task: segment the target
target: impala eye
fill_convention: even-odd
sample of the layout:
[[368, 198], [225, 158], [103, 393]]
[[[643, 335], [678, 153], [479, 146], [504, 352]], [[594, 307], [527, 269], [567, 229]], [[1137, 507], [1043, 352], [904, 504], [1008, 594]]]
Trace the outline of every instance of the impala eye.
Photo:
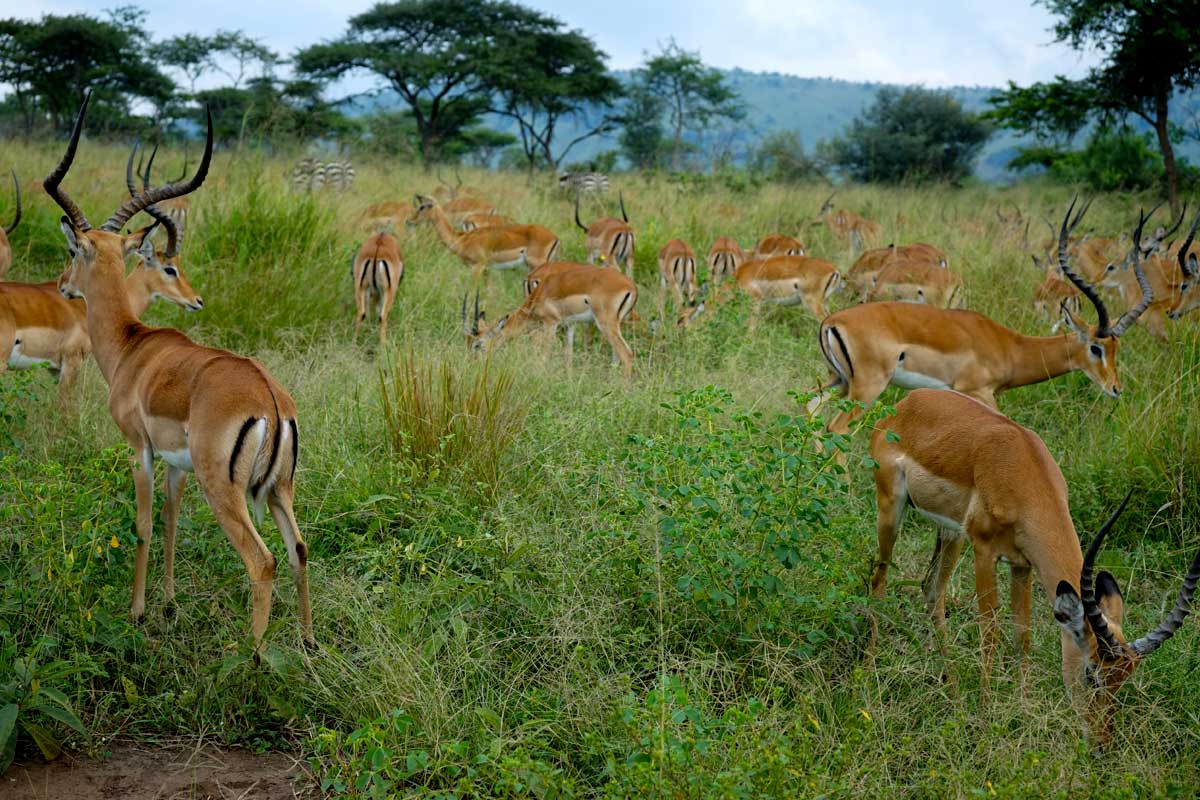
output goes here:
[[1186, 282], [1185, 282], [1180, 285], [1180, 291], [1185, 293], [1188, 289], [1190, 284]]
[[1103, 355], [1101, 347], [1095, 344], [1091, 344], [1089, 348], [1090, 355], [1096, 359], [1101, 359]]
[[177, 271], [174, 267], [168, 266], [164, 268], [165, 274], [169, 277], [174, 278], [178, 275]]

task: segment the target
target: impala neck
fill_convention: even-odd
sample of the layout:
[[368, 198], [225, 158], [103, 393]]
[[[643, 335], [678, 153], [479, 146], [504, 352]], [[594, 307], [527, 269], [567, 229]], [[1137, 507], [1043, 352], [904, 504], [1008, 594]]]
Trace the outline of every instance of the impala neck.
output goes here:
[[137, 267], [126, 277], [125, 286], [131, 312], [138, 320], [143, 315], [152, 303], [153, 297], [153, 291], [149, 284], [150, 273], [145, 267]]
[[452, 227], [443, 209], [439, 206], [436, 206], [432, 209], [434, 226], [440, 239], [452, 252], [458, 253], [459, 249], [460, 241], [458, 233]]
[[1042, 382], [1082, 368], [1083, 347], [1076, 335], [1070, 334], [1048, 337], [1038, 337], [1018, 335], [1012, 345], [1011, 366], [1010, 373], [1002, 388], [1014, 388]]
[[122, 357], [124, 348], [132, 333], [141, 327], [128, 293], [122, 262], [116, 261], [116, 267], [98, 262], [92, 268], [86, 297], [88, 330], [92, 345], [92, 353], [106, 381], [110, 384]]

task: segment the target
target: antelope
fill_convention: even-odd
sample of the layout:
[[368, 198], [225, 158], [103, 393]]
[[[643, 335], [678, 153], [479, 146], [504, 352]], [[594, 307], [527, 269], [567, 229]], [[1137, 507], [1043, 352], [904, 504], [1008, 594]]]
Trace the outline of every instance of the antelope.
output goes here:
[[849, 242], [855, 251], [862, 250], [865, 245], [875, 242], [879, 238], [880, 226], [875, 222], [843, 209], [833, 210], [832, 199], [837, 192], [833, 192], [824, 202], [814, 223], [825, 222], [838, 239]]
[[451, 224], [459, 229], [467, 219], [487, 215], [498, 215], [498, 209], [491, 203], [482, 199], [469, 197], [451, 199], [443, 205], [439, 204]]
[[[65, 410], [78, 369], [92, 348], [88, 333], [85, 302], [78, 300], [68, 300], [59, 293], [57, 283], [53, 281], [35, 284], [0, 282], [0, 375], [7, 369], [19, 370], [43, 365], [49, 367], [59, 384], [58, 400]], [[193, 288], [176, 260], [166, 260], [161, 252], [156, 253], [147, 228], [144, 237], [135, 247], [140, 263], [125, 278], [125, 288], [132, 314], [139, 319], [156, 299], [162, 299], [191, 311], [203, 309], [203, 301]]]
[[154, 457], [167, 462], [164, 511], [164, 594], [169, 609], [174, 599], [174, 547], [180, 497], [187, 471], [193, 472], [222, 530], [241, 557], [249, 574], [252, 604], [251, 629], [257, 653], [261, 653], [271, 605], [276, 560], [255, 529], [246, 503], [249, 491], [257, 509], [266, 502], [286, 543], [297, 588], [301, 633], [306, 645], [315, 646], [307, 579], [307, 549], [293, 514], [293, 483], [298, 454], [296, 408], [289, 394], [259, 363], [224, 350], [198, 345], [176, 329], [148, 327], [137, 321], [124, 286], [124, 255], [144, 243], [149, 229], [123, 236], [119, 230], [137, 213], [167, 199], [191, 193], [203, 184], [211, 162], [214, 132], [209, 111], [205, 148], [196, 174], [188, 181], [143, 191], [120, 206], [100, 228], [94, 228], [60, 185], [74, 160], [90, 96], [84, 97], [63, 159], [43, 182], [45, 191], [65, 213], [60, 223], [72, 257], [58, 284], [64, 297], [84, 297], [93, 355], [110, 390], [108, 409], [132, 449], [138, 539], [130, 614], [138, 622], [145, 614], [145, 588], [152, 528]]
[[802, 256], [777, 256], [747, 261], [736, 271], [735, 279], [738, 286], [755, 301], [749, 324], [750, 330], [755, 329], [757, 316], [764, 304], [790, 306], [803, 304], [819, 321], [827, 315], [826, 301], [841, 287], [842, 279], [834, 264], [825, 260]]
[[665, 292], [669, 286], [674, 296], [678, 308], [686, 304], [690, 306], [694, 303], [697, 290], [695, 262], [695, 254], [691, 247], [679, 239], [672, 239], [661, 248], [658, 257], [660, 273], [660, 288]]
[[1191, 249], [1197, 227], [1200, 222], [1200, 212], [1198, 212], [1186, 239], [1176, 252], [1176, 257], [1179, 268], [1179, 281], [1170, 287], [1174, 301], [1168, 313], [1171, 319], [1177, 320], [1200, 305], [1200, 296], [1198, 276], [1200, 269], [1196, 252]]
[[[1128, 269], [1135, 256], [1146, 260], [1152, 274], [1157, 269], [1164, 269], [1169, 272], [1172, 268], [1168, 263], [1155, 263], [1156, 256], [1166, 259], [1172, 255], [1172, 247], [1164, 244], [1165, 239], [1174, 234], [1182, 224], [1187, 208], [1185, 204], [1179, 217], [1168, 230], [1162, 226], [1157, 227], [1151, 237], [1139, 245], [1136, 254], [1132, 248], [1121, 261], [1110, 260], [1106, 263], [1101, 283], [1104, 287], [1118, 290], [1124, 295], [1128, 295], [1131, 290]], [[1159, 209], [1158, 205], [1147, 216], [1147, 220]]]
[[871, 443], [876, 491], [878, 551], [871, 582], [872, 597], [883, 599], [893, 548], [909, 506], [935, 522], [940, 528], [931, 565], [923, 586], [926, 605], [943, 658], [947, 655], [945, 604], [947, 585], [967, 539], [973, 548], [982, 644], [981, 686], [988, 691], [992, 662], [999, 636], [996, 562], [1003, 558], [1011, 564], [1013, 618], [1020, 654], [1021, 686], [1025, 687], [1030, 640], [1032, 573], [1036, 573], [1061, 629], [1062, 676], [1067, 690], [1083, 713], [1087, 736], [1098, 750], [1110, 744], [1112, 705], [1116, 692], [1146, 657], [1177, 632], [1187, 615], [1200, 573], [1200, 552], [1193, 558], [1173, 610], [1154, 631], [1130, 642], [1122, 630], [1124, 601], [1114, 577], [1104, 570], [1093, 578], [1095, 561], [1104, 538], [1123, 511], [1132, 491], [1093, 537], [1084, 555], [1070, 513], [1066, 480], [1040, 437], [976, 400], [954, 392], [920, 388], [899, 401], [895, 415], [877, 422]]
[[560, 244], [559, 239], [548, 229], [535, 225], [483, 228], [464, 233], [455, 230], [445, 213], [433, 197], [416, 195], [414, 199], [415, 210], [406, 223], [414, 225], [426, 222], [433, 224], [440, 239], [464, 264], [472, 267], [477, 282], [485, 269], [502, 269], [520, 267], [536, 267], [554, 259]]
[[708, 253], [707, 260], [710, 282], [714, 285], [719, 285], [728, 278], [733, 278], [745, 259], [742, 249], [734, 238], [722, 236], [715, 239]]
[[479, 213], [477, 214], [468, 214], [461, 217], [461, 221], [458, 226], [461, 231], [468, 232], [482, 228], [493, 227], [506, 227], [518, 224], [515, 220], [497, 213]]
[[768, 258], [774, 256], [805, 256], [805, 249], [802, 243], [796, 238], [780, 234], [768, 234], [757, 243], [752, 257], [758, 259]]
[[391, 225], [399, 225], [408, 215], [408, 205], [404, 203], [387, 201], [370, 205], [360, 214], [359, 221], [363, 226], [371, 228], [381, 228]]
[[372, 306], [377, 309], [380, 327], [379, 336], [381, 346], [386, 342], [387, 318], [395, 299], [396, 292], [404, 276], [404, 264], [397, 240], [388, 233], [380, 232], [368, 238], [351, 261], [351, 275], [354, 285], [356, 307], [355, 338], [357, 339], [361, 326]]
[[[1071, 332], [1060, 336], [1038, 337], [1022, 335], [976, 312], [900, 302], [869, 303], [837, 311], [822, 322], [817, 341], [830, 370], [831, 382], [808, 406], [814, 412], [830, 391], [840, 391], [850, 400], [871, 405], [890, 383], [908, 389], [924, 387], [955, 389], [996, 409], [995, 395], [1009, 389], [1045, 381], [1076, 370], [1082, 371], [1108, 395], [1116, 399], [1122, 392], [1116, 363], [1120, 337], [1148, 307], [1152, 294], [1146, 282], [1144, 300], [1110, 325], [1108, 311], [1099, 294], [1072, 269], [1066, 257], [1068, 232], [1078, 224], [1086, 210], [1086, 205], [1071, 219], [1074, 201], [1062, 223], [1059, 252], [1059, 268], [1096, 309], [1098, 321], [1094, 328], [1065, 306], [1062, 310], [1063, 322]], [[829, 430], [843, 434], [864, 411], [861, 407], [838, 413], [829, 424]], [[1139, 261], [1134, 268], [1140, 280], [1145, 281]]]
[[569, 365], [573, 354], [574, 326], [581, 322], [594, 322], [611, 346], [614, 363], [620, 361], [626, 381], [632, 377], [633, 355], [619, 328], [636, 306], [638, 291], [632, 280], [616, 270], [588, 265], [577, 265], [552, 269], [546, 265], [521, 306], [490, 327], [480, 326], [484, 316], [476, 293], [473, 321], [467, 324], [467, 297], [463, 297], [462, 320], [469, 351], [478, 352], [498, 347], [532, 324], [540, 324], [546, 333], [552, 334], [558, 326], [566, 326], [566, 354]]
[[899, 246], [892, 244], [883, 248], [870, 249], [862, 253], [848, 271], [846, 283], [857, 296], [865, 298], [869, 293], [877, 275], [891, 261], [902, 258], [908, 261], [930, 263], [943, 268], [948, 267], [948, 261], [944, 252], [934, 246], [923, 243], [914, 243], [909, 245]]
[[920, 261], [897, 258], [889, 261], [874, 277], [867, 295], [867, 301], [896, 300], [917, 303], [926, 303], [945, 308], [952, 306], [961, 287], [961, 281], [958, 276], [946, 268]]
[[1053, 324], [1051, 332], [1056, 333], [1063, 323], [1056, 313], [1060, 308], [1067, 307], [1077, 316], [1081, 313], [1081, 296], [1077, 287], [1061, 277], [1055, 266], [1049, 261], [1043, 266], [1036, 255], [1030, 255], [1035, 267], [1044, 273], [1044, 280], [1034, 289], [1034, 310]]
[[632, 278], [634, 269], [635, 234], [629, 222], [623, 201], [623, 194], [619, 195], [622, 218], [603, 217], [586, 226], [581, 222], [579, 214], [579, 194], [575, 199], [575, 223], [584, 232], [589, 264], [594, 264], [598, 261], [602, 264], [611, 263], [620, 265], [627, 277]]
[[22, 209], [21, 202], [21, 192], [19, 183], [14, 170], [12, 173], [16, 202], [16, 206], [12, 223], [0, 229], [0, 279], [4, 278], [10, 268], [13, 257], [12, 248], [8, 238], [15, 230], [20, 221]]

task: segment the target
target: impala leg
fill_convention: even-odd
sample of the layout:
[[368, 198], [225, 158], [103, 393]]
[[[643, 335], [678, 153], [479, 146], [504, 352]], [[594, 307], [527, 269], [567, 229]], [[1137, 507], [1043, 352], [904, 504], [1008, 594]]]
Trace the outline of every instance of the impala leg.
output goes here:
[[387, 335], [387, 320], [392, 304], [393, 298], [385, 298], [380, 302], [379, 311], [380, 330], [379, 332], [381, 349], [385, 343]]
[[990, 685], [991, 668], [998, 637], [998, 596], [996, 584], [996, 555], [986, 548], [976, 545], [974, 556], [976, 583], [976, 591], [978, 600], [982, 663], [981, 687], [986, 697]]
[[149, 551], [152, 535], [153, 477], [153, 454], [148, 445], [135, 446], [136, 457], [133, 462], [132, 474], [135, 488], [136, 508], [135, 524], [138, 540], [135, 557], [135, 567], [131, 608], [131, 617], [134, 622], [139, 622], [145, 614], [145, 594], [148, 566]]
[[366, 300], [365, 293], [361, 291], [356, 291], [355, 299], [357, 308], [354, 335], [357, 340], [362, 324], [365, 319], [367, 311], [366, 306]]
[[79, 353], [75, 353], [64, 356], [58, 378], [58, 401], [61, 409], [65, 411], [69, 408], [69, 403], [78, 371], [81, 365], [83, 356]]
[[634, 274], [634, 264], [633, 247], [631, 246], [624, 264], [626, 277], [628, 277], [632, 282]]
[[871, 580], [871, 596], [876, 599], [882, 599], [885, 595], [886, 579], [895, 543], [907, 509], [908, 497], [903, 484], [903, 475], [894, 460], [889, 461], [885, 454], [880, 460], [880, 466], [874, 473], [876, 488], [878, 553]]
[[619, 360], [622, 366], [625, 379], [628, 381], [632, 378], [633, 352], [621, 334], [619, 323], [602, 323], [597, 320], [597, 325], [612, 348], [614, 361]]
[[574, 323], [567, 323], [566, 327], [565, 342], [565, 355], [569, 367], [573, 361], [573, 346], [575, 331], [576, 327]]
[[762, 312], [762, 302], [756, 299], [751, 308], [747, 325], [747, 333], [752, 336], [755, 332], [757, 327], [759, 317]]
[[1021, 688], [1023, 693], [1027, 690], [1028, 657], [1030, 650], [1031, 579], [1032, 571], [1030, 566], [1013, 565], [1011, 571], [1012, 588], [1011, 597], [1013, 618], [1016, 635], [1017, 652]]
[[273, 582], [276, 570], [276, 560], [252, 524], [244, 495], [245, 488], [219, 479], [219, 472], [213, 480], [205, 480], [205, 476], [200, 476], [200, 483], [205, 489], [206, 498], [226, 536], [244, 562], [250, 580], [251, 600], [251, 628], [255, 644], [256, 658], [263, 648], [263, 638], [269, 621], [272, 598]]
[[[886, 388], [890, 379], [890, 375], [879, 378], [875, 378], [865, 375], [859, 375], [854, 378], [847, 389], [845, 395], [848, 400], [859, 402], [869, 406], [873, 404]], [[856, 407], [847, 411], [839, 412], [830, 422], [828, 428], [830, 432], [844, 434], [848, 432], [851, 425], [865, 413], [865, 409]]]
[[288, 548], [289, 560], [297, 590], [298, 606], [301, 633], [305, 643], [311, 648], [316, 646], [313, 625], [307, 573], [307, 548], [294, 516], [292, 488], [289, 484], [275, 487], [269, 494], [268, 504], [273, 517]]
[[164, 596], [165, 602], [164, 615], [171, 618], [175, 613], [175, 600], [174, 567], [177, 524], [180, 508], [180, 501], [187, 473], [183, 470], [168, 465], [164, 481], [164, 502], [162, 511], [164, 555]]
[[948, 656], [945, 599], [949, 582], [960, 558], [965, 542], [965, 537], [953, 531], [940, 529], [938, 533], [938, 545], [935, 551], [934, 561], [930, 566], [930, 573], [926, 580], [925, 593], [926, 606], [934, 628], [937, 647], [944, 658]]

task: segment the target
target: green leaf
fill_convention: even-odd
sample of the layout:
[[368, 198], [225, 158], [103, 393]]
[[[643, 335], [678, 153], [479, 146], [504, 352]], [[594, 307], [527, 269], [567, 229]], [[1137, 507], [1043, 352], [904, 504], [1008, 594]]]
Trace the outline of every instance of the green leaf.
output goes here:
[[87, 732], [83, 724], [71, 710], [63, 707], [46, 705], [39, 705], [33, 709], [62, 723], [73, 729], [82, 735], [86, 735]]
[[47, 761], [51, 761], [61, 754], [61, 746], [57, 739], [47, 730], [41, 726], [22, 719], [20, 724], [30, 735]]
[[[18, 707], [16, 703], [11, 703], [0, 708], [0, 748], [3, 748], [11, 738], [15, 741], [14, 731], [18, 713]], [[0, 763], [0, 775], [7, 768], [7, 764]]]

